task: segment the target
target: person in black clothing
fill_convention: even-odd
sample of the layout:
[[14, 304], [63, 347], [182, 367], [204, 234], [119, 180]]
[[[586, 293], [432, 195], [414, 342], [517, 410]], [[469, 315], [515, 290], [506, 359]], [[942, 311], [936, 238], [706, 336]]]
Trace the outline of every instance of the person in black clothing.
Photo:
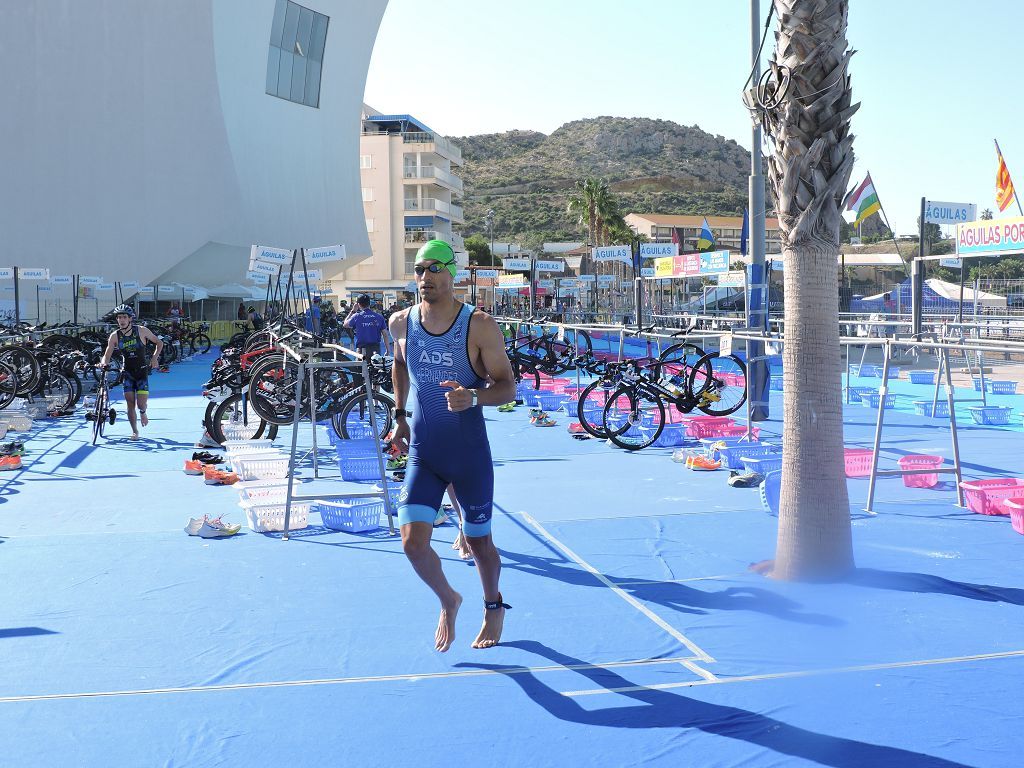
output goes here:
[[256, 310], [255, 306], [249, 306], [247, 312], [249, 320], [252, 324], [254, 332], [259, 331], [266, 327], [266, 323], [262, 316]]
[[237, 320], [245, 322], [247, 319], [247, 313], [246, 308], [244, 302], [240, 302], [237, 312]]
[[[121, 304], [115, 310], [117, 328], [110, 334], [104, 354], [99, 365], [104, 369], [118, 350], [123, 357], [123, 387], [129, 422], [132, 429], [131, 439], [138, 439], [139, 435], [136, 417], [136, 404], [143, 428], [148, 425], [147, 407], [149, 390], [148, 383], [149, 372], [158, 368], [163, 342], [144, 326], [134, 324], [134, 311], [129, 305]], [[152, 356], [148, 356], [147, 343], [156, 345]]]

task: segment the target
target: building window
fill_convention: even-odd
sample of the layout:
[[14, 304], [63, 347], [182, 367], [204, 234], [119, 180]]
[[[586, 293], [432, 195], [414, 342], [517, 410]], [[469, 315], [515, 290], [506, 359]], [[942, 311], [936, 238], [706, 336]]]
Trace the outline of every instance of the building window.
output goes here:
[[360, 155], [360, 170], [372, 169], [372, 155]]
[[369, 202], [373, 201], [373, 188], [362, 188], [362, 202]]
[[270, 95], [318, 109], [322, 66], [329, 17], [288, 0], [277, 0], [272, 23], [266, 81], [266, 93]]
[[366, 229], [369, 234], [374, 232], [374, 218], [366, 218], [365, 221], [366, 225]]

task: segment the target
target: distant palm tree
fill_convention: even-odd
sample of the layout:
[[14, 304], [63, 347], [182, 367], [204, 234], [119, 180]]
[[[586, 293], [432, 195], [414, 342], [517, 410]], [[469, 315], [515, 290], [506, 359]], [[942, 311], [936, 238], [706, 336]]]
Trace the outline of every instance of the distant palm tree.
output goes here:
[[836, 286], [841, 202], [847, 189], [854, 158], [849, 121], [860, 105], [851, 105], [852, 94], [847, 69], [851, 53], [847, 43], [848, 0], [774, 0], [779, 23], [773, 65], [777, 72], [775, 102], [765, 106], [767, 130], [772, 146], [768, 173], [776, 195], [783, 249], [785, 294], [783, 474], [774, 576], [785, 579], [814, 580], [839, 577], [854, 567], [849, 503], [844, 469], [841, 364]]

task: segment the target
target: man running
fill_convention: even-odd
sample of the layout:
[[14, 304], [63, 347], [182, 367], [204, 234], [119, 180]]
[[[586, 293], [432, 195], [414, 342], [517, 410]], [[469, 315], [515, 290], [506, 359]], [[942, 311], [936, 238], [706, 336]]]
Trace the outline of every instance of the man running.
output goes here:
[[[442, 605], [434, 642], [437, 651], [446, 652], [454, 640], [456, 616], [463, 598], [449, 584], [431, 544], [432, 526], [446, 488], [451, 482], [463, 509], [463, 530], [482, 582], [485, 607], [482, 629], [471, 647], [488, 649], [500, 641], [506, 605], [499, 590], [500, 558], [492, 539], [493, 466], [481, 405], [495, 406], [514, 400], [515, 384], [501, 333], [493, 318], [454, 298], [455, 254], [448, 242], [432, 239], [418, 251], [414, 269], [422, 304], [393, 314], [389, 327], [395, 342], [393, 380], [396, 405], [394, 443], [409, 454], [404, 486], [400, 496], [398, 511], [404, 550], [416, 573], [437, 595]], [[484, 387], [487, 376], [492, 384]]]
[[357, 350], [365, 357], [370, 357], [374, 354], [380, 354], [381, 344], [383, 340], [385, 355], [388, 351], [386, 331], [388, 327], [388, 322], [383, 316], [372, 309], [370, 297], [364, 294], [359, 297], [352, 311], [344, 321], [344, 325], [354, 330], [354, 342]]
[[[120, 351], [123, 357], [123, 389], [126, 402], [128, 418], [132, 431], [131, 440], [139, 439], [139, 434], [136, 417], [136, 405], [143, 428], [149, 424], [146, 408], [148, 403], [148, 379], [149, 371], [158, 369], [163, 342], [145, 327], [133, 324], [134, 312], [130, 305], [122, 304], [114, 309], [117, 327], [110, 335], [100, 365], [103, 369], [108, 365], [115, 351]], [[155, 344], [155, 350], [151, 357], [147, 358], [146, 342]]]

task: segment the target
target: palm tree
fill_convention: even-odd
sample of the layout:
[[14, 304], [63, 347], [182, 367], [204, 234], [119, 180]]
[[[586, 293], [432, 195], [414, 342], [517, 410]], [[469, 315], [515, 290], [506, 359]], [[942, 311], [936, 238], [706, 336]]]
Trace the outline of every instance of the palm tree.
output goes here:
[[773, 65], [777, 89], [773, 100], [761, 99], [772, 149], [768, 162], [770, 179], [775, 192], [783, 244], [785, 296], [783, 483], [780, 500], [779, 529], [773, 575], [781, 579], [816, 580], [840, 577], [854, 567], [850, 513], [844, 470], [840, 343], [836, 293], [841, 201], [846, 191], [854, 159], [849, 123], [860, 104], [851, 105], [851, 89], [847, 69], [851, 54], [846, 40], [848, 0], [773, 0], [779, 21]]
[[570, 196], [567, 206], [567, 212], [575, 218], [579, 226], [586, 229], [588, 240], [592, 245], [596, 245], [596, 192], [599, 182], [593, 178], [580, 179], [575, 182], [575, 192]]

